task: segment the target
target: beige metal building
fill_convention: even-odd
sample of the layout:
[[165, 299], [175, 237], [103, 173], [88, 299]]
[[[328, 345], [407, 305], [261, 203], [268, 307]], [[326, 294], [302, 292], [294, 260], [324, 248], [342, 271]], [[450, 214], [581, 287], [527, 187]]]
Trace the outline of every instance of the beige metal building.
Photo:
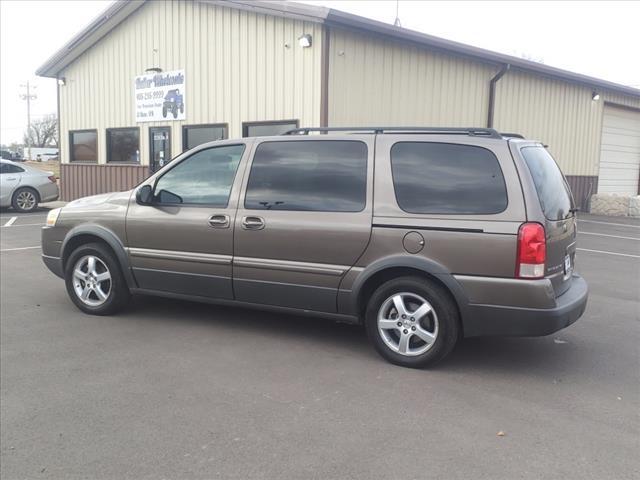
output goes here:
[[516, 132], [545, 143], [561, 165], [582, 209], [591, 194], [600, 192], [636, 195], [640, 185], [640, 90], [430, 36], [331, 9], [286, 2], [258, 2], [243, 0], [118, 1], [37, 70], [38, 75], [58, 79], [63, 199], [131, 187], [182, 151], [207, 140], [276, 133], [299, 126], [427, 125], [432, 126], [492, 126], [502, 132]]

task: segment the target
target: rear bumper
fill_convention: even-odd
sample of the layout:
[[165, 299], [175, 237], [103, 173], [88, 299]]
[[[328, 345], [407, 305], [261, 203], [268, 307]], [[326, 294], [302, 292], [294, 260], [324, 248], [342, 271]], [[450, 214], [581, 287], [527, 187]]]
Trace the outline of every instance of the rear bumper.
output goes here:
[[40, 198], [40, 202], [44, 203], [57, 200], [59, 197], [59, 189], [56, 183], [49, 183], [45, 185], [41, 185], [38, 189], [38, 191]]
[[468, 305], [463, 319], [465, 336], [488, 336], [492, 335], [507, 336], [542, 336], [551, 334], [568, 326], [577, 321], [585, 311], [588, 297], [588, 287], [586, 281], [578, 275], [574, 273], [571, 286], [565, 293], [555, 299], [556, 307], [543, 309], [533, 308], [523, 308], [508, 306], [473, 304]]

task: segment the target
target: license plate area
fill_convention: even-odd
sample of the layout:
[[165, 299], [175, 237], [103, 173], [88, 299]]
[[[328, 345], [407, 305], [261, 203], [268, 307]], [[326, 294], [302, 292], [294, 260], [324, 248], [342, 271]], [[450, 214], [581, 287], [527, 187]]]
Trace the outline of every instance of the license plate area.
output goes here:
[[564, 259], [564, 280], [568, 279], [571, 275], [573, 270], [573, 264], [572, 260], [571, 255], [566, 255]]

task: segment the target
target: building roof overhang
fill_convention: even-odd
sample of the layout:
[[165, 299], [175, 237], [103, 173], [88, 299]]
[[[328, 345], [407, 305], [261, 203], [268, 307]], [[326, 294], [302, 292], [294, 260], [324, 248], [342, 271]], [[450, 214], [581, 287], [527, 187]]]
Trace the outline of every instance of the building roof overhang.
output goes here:
[[[500, 68], [506, 64], [512, 68], [597, 89], [604, 89], [640, 98], [640, 89], [577, 73], [512, 56], [472, 46], [392, 25], [333, 9], [280, 0], [196, 0], [205, 3], [259, 13], [320, 23], [330, 28], [335, 27], [356, 30], [403, 42], [407, 42], [430, 49], [472, 59], [484, 63], [495, 65]], [[107, 34], [121, 22], [144, 4], [146, 0], [117, 0], [99, 16], [43, 64], [35, 73], [40, 76], [56, 78], [62, 70]]]

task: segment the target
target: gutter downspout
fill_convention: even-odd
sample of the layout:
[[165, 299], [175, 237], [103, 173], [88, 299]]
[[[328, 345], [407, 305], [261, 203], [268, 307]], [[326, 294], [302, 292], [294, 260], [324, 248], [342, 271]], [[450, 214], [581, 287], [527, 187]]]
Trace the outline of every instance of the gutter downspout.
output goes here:
[[497, 82], [501, 79], [510, 68], [512, 66], [509, 64], [503, 64], [502, 67], [490, 81], [489, 88], [489, 102], [488, 107], [487, 128], [493, 128], [494, 120], [495, 98], [495, 90]]

